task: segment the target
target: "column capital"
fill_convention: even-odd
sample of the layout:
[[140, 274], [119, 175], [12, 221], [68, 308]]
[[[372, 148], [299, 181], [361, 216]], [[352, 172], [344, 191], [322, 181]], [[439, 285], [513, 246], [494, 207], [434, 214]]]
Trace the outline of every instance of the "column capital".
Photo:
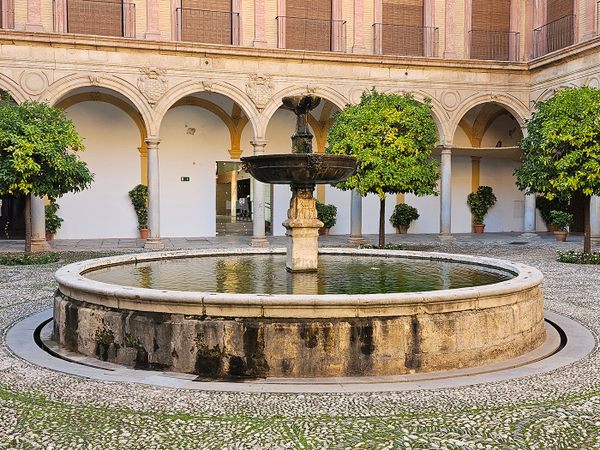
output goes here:
[[156, 147], [160, 144], [161, 140], [157, 137], [149, 137], [143, 140], [149, 147], [151, 146]]
[[447, 155], [452, 153], [453, 145], [442, 145], [441, 148], [441, 153]]
[[254, 154], [264, 153], [264, 148], [267, 144], [267, 140], [265, 139], [255, 139], [251, 141], [250, 142], [254, 148]]

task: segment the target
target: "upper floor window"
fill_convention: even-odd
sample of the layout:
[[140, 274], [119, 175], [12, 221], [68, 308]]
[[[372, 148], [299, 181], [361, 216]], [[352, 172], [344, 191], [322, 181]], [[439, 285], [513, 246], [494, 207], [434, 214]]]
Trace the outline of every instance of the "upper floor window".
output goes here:
[[546, 13], [546, 24], [533, 30], [534, 44], [534, 57], [538, 57], [574, 44], [575, 38], [574, 28], [575, 24], [574, 5], [573, 0], [547, 0]]
[[232, 12], [232, 0], [181, 0], [181, 5], [176, 12], [178, 33], [181, 40], [214, 44], [235, 45], [239, 45], [239, 34], [240, 28], [239, 13]]
[[515, 32], [510, 32], [510, 6], [511, 0], [472, 0], [472, 6], [471, 29], [469, 32], [470, 44], [470, 57], [474, 59], [499, 60], [507, 61], [519, 59], [519, 34]]
[[285, 13], [277, 17], [278, 25], [278, 47], [283, 48], [319, 51], [345, 51], [345, 45], [346, 21], [332, 19], [332, 0], [285, 0]]
[[400, 55], [427, 56], [436, 56], [437, 50], [437, 29], [433, 27], [426, 27], [424, 19], [424, 0], [382, 0], [381, 9], [381, 23], [374, 23], [375, 51], [377, 53]]
[[66, 32], [71, 33], [108, 36], [127, 37], [132, 37], [135, 33], [135, 4], [118, 0], [66, 0]]

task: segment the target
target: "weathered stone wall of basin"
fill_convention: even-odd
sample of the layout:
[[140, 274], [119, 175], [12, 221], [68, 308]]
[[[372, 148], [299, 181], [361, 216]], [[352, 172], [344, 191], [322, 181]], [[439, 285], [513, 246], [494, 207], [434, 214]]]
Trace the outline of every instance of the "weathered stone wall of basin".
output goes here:
[[[162, 291], [112, 286], [86, 279], [79, 274], [95, 267], [182, 255], [173, 253], [163, 253], [110, 258], [68, 266], [57, 272], [59, 287], [55, 300], [55, 339], [68, 349], [104, 360], [135, 367], [171, 370], [209, 377], [286, 377], [379, 376], [452, 369], [477, 366], [521, 355], [539, 346], [545, 339], [541, 274], [531, 267], [488, 259], [454, 255], [456, 260], [499, 266], [518, 274], [514, 279], [493, 285], [479, 287], [420, 293], [347, 296], [338, 295], [304, 296], [249, 295]], [[400, 257], [449, 259], [451, 255], [393, 252]], [[358, 250], [330, 249], [328, 253], [352, 253]], [[363, 251], [389, 256], [391, 252]]]

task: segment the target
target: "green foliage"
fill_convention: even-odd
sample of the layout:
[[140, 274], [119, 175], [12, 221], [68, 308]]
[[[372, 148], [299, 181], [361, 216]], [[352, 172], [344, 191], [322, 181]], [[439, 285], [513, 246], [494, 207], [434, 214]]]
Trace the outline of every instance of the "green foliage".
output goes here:
[[324, 228], [330, 228], [334, 226], [336, 222], [337, 209], [335, 205], [325, 204], [317, 201], [316, 204], [317, 214], [317, 218], [324, 223]]
[[396, 205], [393, 213], [389, 220], [394, 227], [398, 227], [402, 226], [408, 228], [411, 222], [419, 218], [418, 210], [414, 207], [404, 203]]
[[61, 259], [59, 253], [49, 252], [45, 253], [36, 253], [38, 254], [22, 253], [8, 254], [0, 255], [0, 265], [12, 266], [23, 265], [39, 265], [57, 262]]
[[573, 220], [573, 214], [569, 213], [570, 212], [555, 210], [551, 210], [550, 215], [551, 223], [555, 225], [555, 227], [559, 230], [565, 231], [568, 226], [570, 225]]
[[335, 186], [341, 189], [356, 189], [362, 197], [371, 192], [384, 199], [387, 193], [413, 193], [419, 196], [436, 194], [436, 184], [439, 178], [438, 163], [430, 156], [437, 140], [436, 126], [431, 114], [431, 103], [428, 99], [423, 103], [419, 103], [410, 95], [382, 94], [372, 90], [362, 94], [360, 105], [348, 105], [337, 115], [328, 135], [327, 153], [355, 156], [358, 160], [358, 172], [345, 181]]
[[569, 197], [574, 193], [581, 193], [588, 196], [600, 194], [600, 89], [584, 87], [559, 90], [550, 100], [536, 104], [536, 110], [527, 124], [527, 137], [522, 140], [521, 145], [523, 152], [523, 164], [515, 172], [519, 188], [534, 193], [538, 193], [550, 199], [557, 197]]
[[479, 186], [476, 192], [468, 194], [467, 203], [473, 216], [473, 224], [484, 224], [484, 218], [490, 208], [496, 203], [497, 199], [490, 186]]
[[600, 265], [600, 252], [587, 253], [583, 253], [572, 251], [565, 252], [558, 252], [558, 256], [557, 260], [560, 262], [578, 264], [589, 264]]
[[128, 193], [137, 216], [138, 222], [138, 229], [144, 229], [148, 227], [148, 189], [146, 185], [138, 184]]
[[61, 226], [63, 219], [58, 216], [57, 212], [59, 208], [58, 204], [54, 202], [50, 202], [49, 204], [45, 205], [45, 231], [49, 233], [55, 234]]
[[552, 210], [560, 211], [564, 211], [568, 210], [568, 206], [567, 202], [563, 200], [558, 198], [554, 198], [551, 200], [543, 196], [536, 196], [536, 206], [540, 212], [543, 219], [546, 224], [551, 224], [552, 222], [550, 215]]
[[93, 178], [85, 163], [78, 158], [77, 152], [84, 149], [83, 143], [73, 124], [60, 109], [51, 107], [44, 103], [29, 101], [16, 105], [5, 98], [0, 101], [0, 194], [33, 194], [39, 197], [47, 196], [52, 200], [68, 192], [77, 192], [90, 186]]

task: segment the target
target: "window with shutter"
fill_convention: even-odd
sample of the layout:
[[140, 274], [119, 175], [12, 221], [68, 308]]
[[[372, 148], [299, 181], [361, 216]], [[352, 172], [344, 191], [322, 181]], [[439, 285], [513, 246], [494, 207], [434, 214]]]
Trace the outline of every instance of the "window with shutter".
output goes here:
[[510, 31], [510, 0], [472, 0], [472, 17], [471, 42], [471, 58], [482, 59], [509, 60]]
[[232, 30], [237, 16], [232, 15], [232, 7], [231, 0], [182, 0], [182, 5], [180, 17], [181, 25], [181, 40], [188, 41], [228, 45], [232, 43]]
[[67, 31], [70, 33], [87, 34], [109, 36], [123, 36], [124, 31], [123, 10], [123, 0], [67, 0]]
[[382, 5], [382, 15], [381, 36], [382, 50], [384, 54], [411, 55], [423, 55], [424, 48], [423, 7], [423, 0], [383, 0]]
[[547, 25], [545, 33], [546, 35], [547, 52], [551, 52], [565, 47], [574, 43], [574, 5], [573, 0], [547, 0]]
[[332, 4], [331, 0], [286, 0], [286, 14], [285, 18], [286, 48], [295, 49], [321, 51], [330, 51], [332, 39]]

